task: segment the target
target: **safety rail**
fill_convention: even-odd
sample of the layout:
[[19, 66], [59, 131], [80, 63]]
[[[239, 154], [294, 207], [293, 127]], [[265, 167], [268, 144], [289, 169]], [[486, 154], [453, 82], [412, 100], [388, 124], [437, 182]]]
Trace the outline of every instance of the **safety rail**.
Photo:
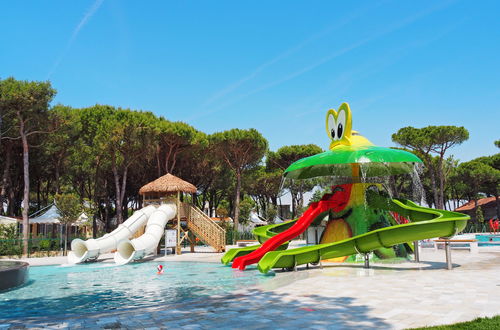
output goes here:
[[187, 227], [202, 241], [208, 245], [212, 246], [217, 252], [224, 252], [226, 244], [226, 231], [216, 223], [202, 211], [196, 207], [186, 203], [181, 203], [181, 220], [185, 219], [187, 222]]

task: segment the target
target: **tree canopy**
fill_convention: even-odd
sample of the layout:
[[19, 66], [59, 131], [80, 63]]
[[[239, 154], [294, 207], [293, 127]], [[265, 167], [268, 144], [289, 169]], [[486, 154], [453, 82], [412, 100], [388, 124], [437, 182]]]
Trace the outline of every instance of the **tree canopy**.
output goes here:
[[234, 223], [236, 228], [238, 228], [240, 195], [241, 191], [241, 178], [243, 172], [259, 164], [266, 152], [268, 147], [268, 142], [257, 130], [253, 129], [244, 130], [240, 129], [232, 129], [226, 131], [212, 134], [209, 139], [215, 153], [224, 160], [234, 173], [236, 177], [236, 185], [234, 201]]
[[[447, 150], [466, 141], [469, 137], [469, 133], [464, 127], [448, 126], [429, 126], [421, 128], [416, 128], [409, 126], [400, 129], [392, 135], [392, 140], [402, 146], [414, 151], [423, 159], [424, 163], [429, 169], [431, 183], [434, 194], [434, 199], [437, 208], [443, 209], [444, 205], [444, 189], [445, 177], [443, 171], [443, 163]], [[431, 153], [437, 154], [438, 157], [436, 166], [433, 163]]]
[[[97, 217], [104, 222], [104, 231], [110, 231], [143, 203], [138, 191], [141, 186], [168, 172], [172, 173], [197, 186], [197, 193], [186, 197], [212, 216], [232, 215], [237, 226], [240, 215], [240, 201], [244, 201], [244, 218], [252, 208], [272, 221], [276, 214], [291, 216], [282, 203], [283, 195], [279, 192], [283, 171], [295, 161], [323, 152], [321, 148], [313, 144], [284, 146], [275, 151], [268, 151], [268, 141], [255, 129], [233, 129], [208, 135], [183, 122], [172, 121], [145, 111], [98, 104], [83, 109], [60, 104], [50, 105], [56, 92], [49, 82], [25, 81], [8, 78], [0, 81], [0, 204], [0, 214], [23, 217], [23, 237], [27, 238], [29, 233], [28, 213], [37, 211], [68, 194], [80, 203], [85, 199], [95, 213], [94, 236], [97, 230]], [[449, 155], [449, 149], [465, 141], [469, 137], [466, 128], [451, 126], [430, 126], [422, 128], [404, 127], [392, 135], [393, 141], [415, 153], [423, 159], [426, 165], [422, 179], [428, 201], [437, 206], [452, 208], [450, 201], [456, 206], [466, 200], [475, 200], [483, 196], [496, 196], [498, 201], [500, 154], [482, 157], [463, 163]], [[291, 194], [292, 216], [298, 216], [304, 203], [304, 194], [316, 188], [315, 198], [319, 199], [325, 191], [316, 189], [321, 182], [288, 180], [283, 183], [284, 191]], [[408, 198], [412, 195], [411, 185], [397, 178], [391, 184], [397, 192]]]

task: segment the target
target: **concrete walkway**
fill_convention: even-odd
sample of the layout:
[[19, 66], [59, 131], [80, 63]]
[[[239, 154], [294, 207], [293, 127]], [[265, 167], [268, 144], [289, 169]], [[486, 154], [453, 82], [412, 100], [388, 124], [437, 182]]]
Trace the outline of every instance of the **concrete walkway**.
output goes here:
[[[423, 250], [420, 263], [384, 264], [374, 264], [371, 269], [363, 269], [362, 265], [330, 264], [321, 269], [317, 268], [307, 270], [303, 266], [296, 272], [277, 272], [276, 277], [262, 286], [234, 292], [230, 295], [213, 297], [191, 304], [78, 316], [71, 318], [10, 320], [6, 323], [0, 322], [0, 328], [19, 327], [62, 328], [169, 328], [202, 329], [224, 328], [239, 329], [283, 328], [339, 329], [360, 328], [395, 329], [453, 323], [470, 320], [482, 316], [500, 315], [500, 253], [486, 253], [472, 254], [466, 251], [452, 251], [454, 267], [452, 271], [445, 270], [444, 251]], [[200, 253], [166, 257], [181, 260], [218, 261], [221, 254]]]

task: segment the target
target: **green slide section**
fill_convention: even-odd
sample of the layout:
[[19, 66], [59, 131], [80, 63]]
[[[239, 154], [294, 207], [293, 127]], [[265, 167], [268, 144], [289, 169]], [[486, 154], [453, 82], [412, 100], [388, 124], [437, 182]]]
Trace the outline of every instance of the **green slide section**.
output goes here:
[[406, 224], [396, 225], [375, 230], [370, 232], [337, 242], [304, 247], [282, 251], [270, 251], [258, 262], [258, 268], [262, 273], [266, 273], [273, 268], [290, 268], [300, 264], [316, 263], [321, 260], [360, 253], [366, 253], [381, 248], [388, 248], [394, 245], [424, 239], [436, 237], [451, 237], [464, 229], [470, 217], [460, 213], [426, 208], [419, 206], [409, 200], [386, 199], [378, 195], [367, 196], [367, 201], [370, 207], [398, 212], [408, 218], [411, 222]]
[[[296, 221], [296, 219], [277, 224], [268, 225], [266, 226], [256, 227], [252, 232], [257, 239], [261, 244], [271, 237], [290, 228]], [[222, 263], [226, 265], [231, 262], [236, 258], [250, 253], [260, 247], [260, 244], [239, 248], [235, 248], [231, 249], [225, 253], [221, 260]], [[277, 250], [285, 250], [288, 246], [288, 242], [279, 247]]]

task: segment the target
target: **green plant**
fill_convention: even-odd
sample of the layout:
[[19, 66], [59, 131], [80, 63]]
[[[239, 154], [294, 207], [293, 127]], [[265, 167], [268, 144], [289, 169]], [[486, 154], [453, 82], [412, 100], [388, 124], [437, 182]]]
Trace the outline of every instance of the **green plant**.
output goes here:
[[245, 225], [249, 223], [250, 221], [250, 215], [251, 211], [255, 208], [255, 203], [250, 197], [246, 196], [245, 197], [241, 202], [240, 205], [240, 223]]
[[500, 316], [496, 316], [491, 318], [485, 317], [487, 318], [478, 318], [471, 321], [452, 324], [450, 325], [445, 325], [429, 327], [415, 328], [411, 330], [427, 329], [431, 330], [462, 330], [460, 329], [467, 330], [487, 330], [491, 329], [491, 330], [500, 328]]
[[476, 217], [476, 219], [479, 223], [483, 223], [484, 221], [484, 216], [482, 210], [480, 206], [478, 206], [475, 213]]
[[50, 250], [52, 247], [52, 241], [49, 239], [41, 239], [39, 243], [40, 250], [45, 251], [50, 251]]
[[270, 203], [267, 207], [265, 214], [265, 217], [269, 223], [274, 223], [274, 221], [278, 213], [277, 207], [275, 205], [271, 204]]

